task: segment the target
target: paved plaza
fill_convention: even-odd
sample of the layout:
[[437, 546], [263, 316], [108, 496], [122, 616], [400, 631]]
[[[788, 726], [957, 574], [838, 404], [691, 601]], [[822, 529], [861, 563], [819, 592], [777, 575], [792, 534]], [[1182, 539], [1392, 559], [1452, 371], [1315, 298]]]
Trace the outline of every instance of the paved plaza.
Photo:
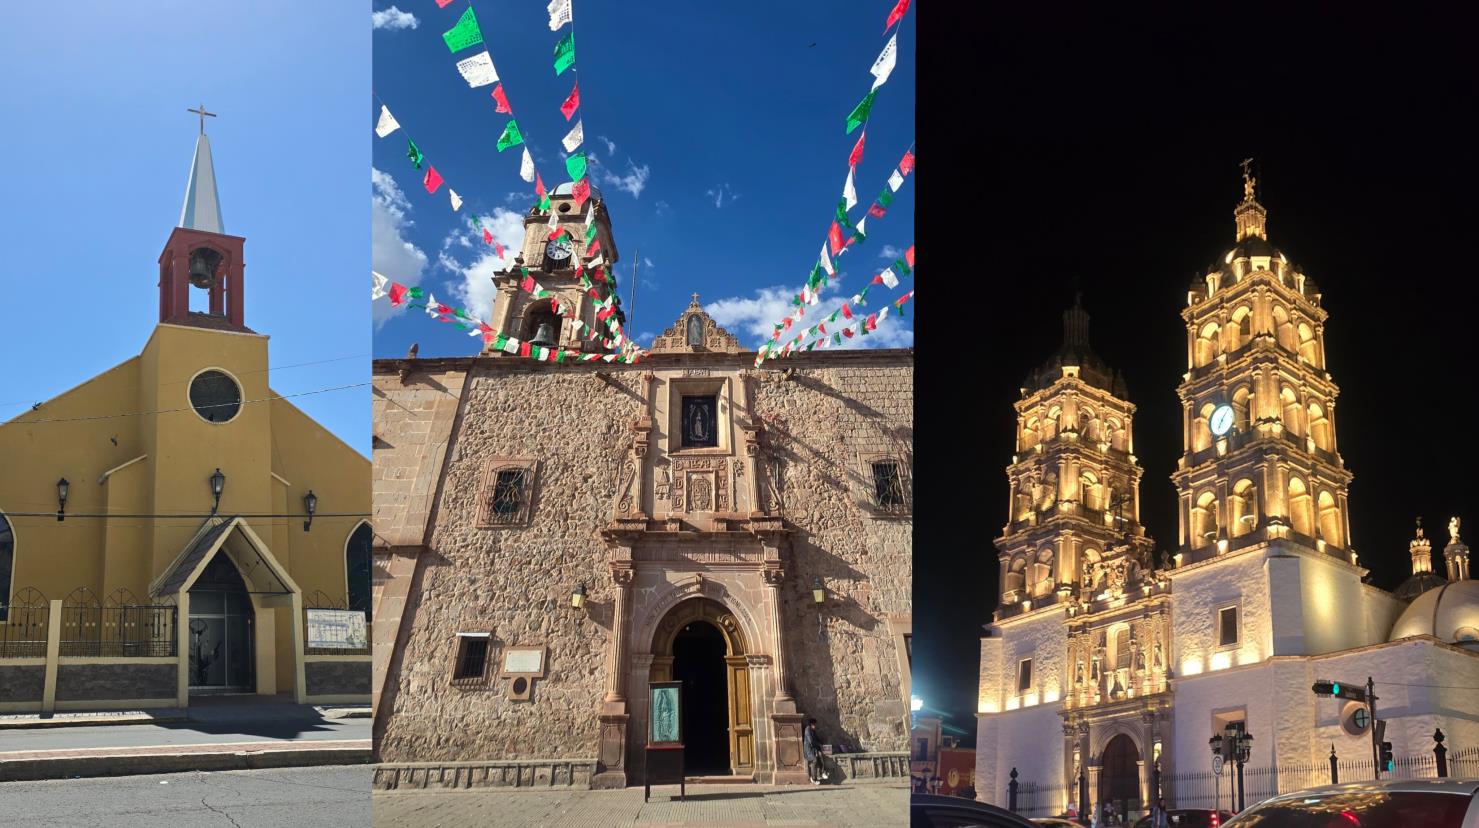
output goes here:
[[908, 787], [876, 784], [811, 787], [812, 786], [688, 785], [685, 801], [677, 801], [678, 786], [654, 787], [650, 800], [644, 803], [642, 787], [614, 791], [501, 789], [415, 791], [376, 791], [373, 800], [374, 826], [383, 828], [485, 825], [490, 826], [581, 826], [585, 828], [707, 826], [902, 826], [907, 823]]

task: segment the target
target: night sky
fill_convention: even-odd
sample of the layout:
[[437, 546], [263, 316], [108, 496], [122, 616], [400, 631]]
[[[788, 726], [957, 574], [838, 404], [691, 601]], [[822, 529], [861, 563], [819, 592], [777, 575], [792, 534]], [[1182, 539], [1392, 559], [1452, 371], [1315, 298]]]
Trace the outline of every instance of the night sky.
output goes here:
[[[1466, 519], [1466, 536], [1479, 537], [1479, 500], [1472, 496], [1475, 453], [1470, 398], [1474, 381], [1471, 288], [1479, 246], [1479, 97], [1472, 51], [1459, 41], [1460, 24], [1361, 18], [1359, 6], [1333, 6], [1325, 21], [1228, 13], [1216, 19], [1075, 12], [1055, 6], [1052, 19], [1020, 17], [1028, 4], [992, 4], [989, 19], [921, 19], [921, 194], [924, 261], [918, 374], [913, 692], [974, 741], [979, 639], [998, 599], [995, 540], [1007, 519], [1006, 467], [1013, 451], [1014, 403], [1025, 375], [1061, 344], [1063, 311], [1081, 289], [1095, 351], [1125, 376], [1136, 412], [1135, 447], [1142, 468], [1142, 520], [1160, 550], [1176, 547], [1175, 489], [1168, 478], [1183, 448], [1176, 386], [1187, 367], [1183, 308], [1190, 281], [1234, 244], [1233, 210], [1243, 195], [1238, 161], [1251, 155], [1272, 243], [1314, 279], [1325, 295], [1327, 367], [1341, 391], [1336, 408], [1337, 447], [1355, 477], [1350, 489], [1352, 543], [1375, 584], [1390, 590], [1409, 574], [1413, 516], [1422, 515], [1438, 559], [1450, 514]], [[980, 58], [965, 87], [947, 56], [964, 53]]]

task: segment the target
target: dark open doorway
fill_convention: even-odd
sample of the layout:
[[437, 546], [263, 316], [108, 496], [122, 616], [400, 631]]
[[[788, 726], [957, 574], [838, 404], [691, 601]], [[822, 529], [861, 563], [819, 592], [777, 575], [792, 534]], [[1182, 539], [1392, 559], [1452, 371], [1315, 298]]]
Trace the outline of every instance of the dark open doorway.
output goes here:
[[725, 660], [726, 648], [724, 638], [718, 629], [706, 622], [696, 621], [688, 624], [675, 636], [673, 646], [673, 679], [683, 682], [683, 726], [686, 770], [689, 775], [727, 775], [731, 773], [728, 732], [729, 722], [729, 707]]
[[1113, 803], [1122, 815], [1128, 816], [1140, 810], [1139, 766], [1139, 752], [1133, 740], [1122, 732], [1111, 739], [1104, 750], [1099, 785], [1099, 801]]
[[255, 688], [253, 635], [254, 611], [246, 585], [236, 567], [222, 552], [213, 558], [190, 589], [189, 624], [189, 684], [191, 692], [252, 692]]

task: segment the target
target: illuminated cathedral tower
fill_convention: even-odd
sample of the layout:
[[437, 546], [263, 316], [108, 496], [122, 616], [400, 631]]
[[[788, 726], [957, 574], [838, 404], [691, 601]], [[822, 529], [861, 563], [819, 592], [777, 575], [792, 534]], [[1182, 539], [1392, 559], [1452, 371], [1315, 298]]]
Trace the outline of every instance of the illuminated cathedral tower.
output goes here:
[[1182, 315], [1186, 323], [1188, 371], [1178, 389], [1184, 412], [1184, 453], [1172, 478], [1179, 492], [1179, 564], [1186, 565], [1277, 539], [1356, 563], [1349, 536], [1347, 493], [1351, 478], [1336, 448], [1334, 412], [1338, 389], [1326, 369], [1324, 345], [1325, 312], [1317, 285], [1267, 241], [1266, 210], [1255, 197], [1255, 182], [1244, 161], [1244, 198], [1235, 211], [1236, 245], [1191, 286]]

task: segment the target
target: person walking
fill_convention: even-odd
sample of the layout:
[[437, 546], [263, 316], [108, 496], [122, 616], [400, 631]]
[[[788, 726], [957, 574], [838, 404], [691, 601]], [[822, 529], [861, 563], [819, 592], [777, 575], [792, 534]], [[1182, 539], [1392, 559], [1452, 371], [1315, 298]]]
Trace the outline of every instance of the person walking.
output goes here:
[[827, 777], [822, 764], [822, 756], [819, 735], [817, 731], [817, 722], [816, 718], [810, 718], [803, 733], [803, 753], [807, 766], [809, 780], [815, 785], [820, 785]]
[[1152, 819], [1151, 828], [1170, 828], [1169, 816], [1165, 806], [1164, 800], [1160, 799], [1155, 802], [1152, 807]]

